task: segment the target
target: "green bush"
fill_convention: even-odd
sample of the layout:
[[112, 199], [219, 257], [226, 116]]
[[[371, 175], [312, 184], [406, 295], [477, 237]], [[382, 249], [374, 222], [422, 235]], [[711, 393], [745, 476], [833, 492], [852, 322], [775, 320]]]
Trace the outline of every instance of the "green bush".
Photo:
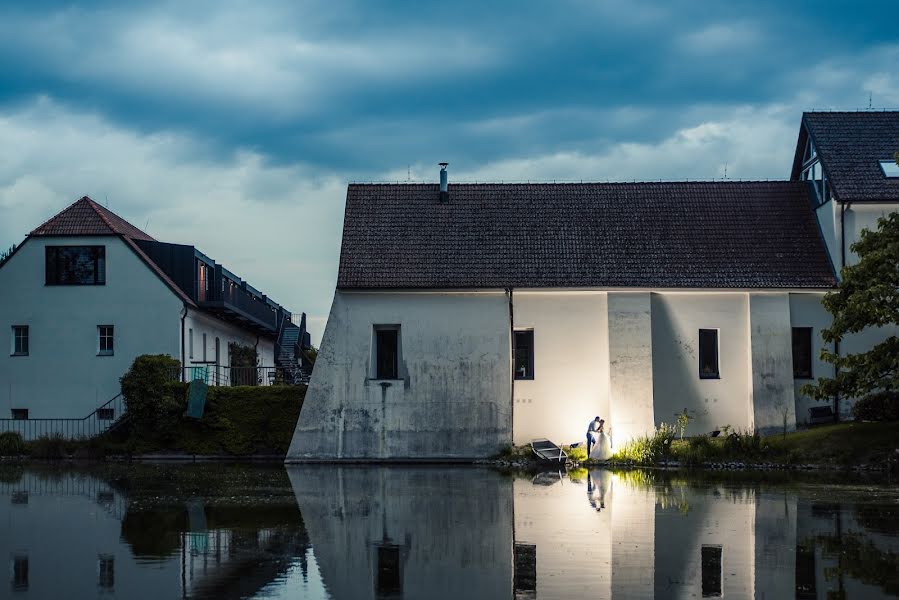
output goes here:
[[25, 444], [21, 435], [17, 432], [5, 432], [0, 435], [0, 456], [18, 456], [25, 453]]
[[643, 464], [651, 464], [668, 458], [671, 453], [671, 446], [676, 434], [676, 428], [666, 423], [661, 423], [657, 429], [650, 435], [637, 437], [624, 444], [618, 452], [613, 456], [613, 460], [621, 460]]
[[857, 401], [852, 408], [852, 412], [855, 419], [866, 421], [892, 421], [899, 420], [899, 393], [891, 391], [881, 391], [869, 395]]
[[143, 355], [137, 357], [129, 370], [121, 379], [121, 389], [134, 432], [138, 437], [171, 438], [185, 408], [184, 385], [177, 381], [177, 375], [181, 365], [178, 361], [166, 355]]
[[31, 457], [35, 458], [48, 459], [57, 459], [64, 458], [67, 454], [67, 442], [63, 435], [59, 433], [48, 435], [43, 435], [32, 441], [28, 444]]

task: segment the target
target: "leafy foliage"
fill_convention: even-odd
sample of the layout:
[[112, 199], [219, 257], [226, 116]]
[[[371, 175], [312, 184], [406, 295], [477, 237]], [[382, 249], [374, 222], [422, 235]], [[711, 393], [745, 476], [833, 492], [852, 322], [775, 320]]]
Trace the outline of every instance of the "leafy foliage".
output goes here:
[[890, 391], [881, 391], [869, 395], [857, 401], [853, 407], [853, 415], [857, 420], [874, 421], [892, 421], [899, 420], [899, 393]]
[[24, 454], [26, 448], [22, 436], [17, 432], [5, 432], [0, 434], [0, 456], [16, 456]]
[[[834, 318], [831, 327], [822, 331], [823, 339], [829, 343], [839, 342], [845, 337], [872, 327], [899, 326], [899, 212], [879, 219], [877, 231], [862, 230], [860, 239], [850, 247], [859, 257], [859, 263], [842, 268], [842, 279], [837, 290], [826, 295], [822, 303]], [[840, 356], [826, 349], [821, 352], [822, 359], [834, 365], [839, 373], [833, 378], [820, 378], [816, 383], [803, 386], [802, 392], [818, 400], [826, 400], [839, 395], [858, 398], [879, 391], [899, 390], [899, 337], [892, 336], [865, 352]]]
[[642, 464], [650, 464], [664, 460], [670, 456], [671, 446], [676, 434], [676, 428], [666, 423], [661, 423], [652, 434], [637, 437], [624, 444], [613, 456], [613, 460], [627, 461]]
[[0, 266], [2, 266], [16, 250], [17, 246], [14, 244], [7, 250], [0, 252]]
[[256, 367], [258, 359], [257, 351], [253, 346], [245, 345], [234, 342], [229, 342], [229, 357], [230, 367], [234, 368], [249, 367]]
[[167, 355], [143, 355], [137, 357], [129, 370], [121, 379], [121, 388], [135, 434], [141, 437], [157, 437], [163, 439], [171, 438], [185, 408], [184, 386], [174, 381], [173, 373], [176, 374], [180, 368], [180, 362]]

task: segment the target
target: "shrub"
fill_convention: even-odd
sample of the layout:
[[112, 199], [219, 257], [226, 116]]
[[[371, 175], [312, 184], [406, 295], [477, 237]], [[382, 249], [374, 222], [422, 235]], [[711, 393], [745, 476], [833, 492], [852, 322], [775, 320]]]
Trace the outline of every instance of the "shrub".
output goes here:
[[66, 450], [67, 442], [63, 435], [59, 433], [48, 435], [43, 435], [34, 440], [29, 443], [31, 456], [35, 458], [50, 459], [57, 459], [66, 457]]
[[892, 391], [883, 391], [872, 393], [857, 401], [852, 408], [852, 412], [855, 419], [867, 421], [890, 421], [899, 420], [899, 393]]
[[25, 444], [21, 435], [17, 432], [5, 432], [0, 435], [0, 456], [17, 456], [25, 453]]
[[585, 445], [581, 445], [574, 447], [568, 446], [563, 448], [563, 449], [570, 460], [577, 462], [582, 462], [587, 461], [588, 457]]
[[180, 362], [166, 355], [143, 355], [137, 357], [129, 370], [121, 379], [121, 387], [127, 409], [137, 435], [167, 438], [172, 436], [185, 407], [184, 394], [184, 385], [176, 381], [175, 376], [180, 368]]

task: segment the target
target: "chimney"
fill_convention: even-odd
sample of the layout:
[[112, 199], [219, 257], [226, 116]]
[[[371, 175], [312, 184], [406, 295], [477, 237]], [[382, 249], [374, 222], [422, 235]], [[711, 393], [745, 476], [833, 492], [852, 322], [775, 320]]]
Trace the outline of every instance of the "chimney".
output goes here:
[[439, 163], [440, 169], [440, 193], [439, 198], [440, 202], [448, 202], [448, 178], [447, 169], [448, 163], [443, 162]]

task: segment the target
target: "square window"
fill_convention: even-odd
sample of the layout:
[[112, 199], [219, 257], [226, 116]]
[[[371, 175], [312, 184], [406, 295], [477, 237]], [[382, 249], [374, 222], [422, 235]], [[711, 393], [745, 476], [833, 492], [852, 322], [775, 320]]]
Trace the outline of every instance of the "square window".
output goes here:
[[24, 325], [12, 326], [13, 342], [12, 355], [17, 356], [27, 356], [29, 353], [29, 327]]
[[716, 379], [720, 378], [719, 363], [718, 329], [699, 329], [699, 374], [701, 379]]
[[722, 597], [723, 568], [722, 555], [722, 546], [717, 546], [703, 545], [701, 548], [701, 585], [702, 597]]
[[106, 421], [115, 419], [115, 408], [100, 408], [96, 410], [97, 420], [106, 420]]
[[399, 379], [399, 326], [375, 326], [375, 379], [394, 380]]
[[519, 380], [534, 380], [534, 330], [522, 330], [514, 332], [514, 379]]
[[98, 354], [102, 356], [114, 355], [114, 327], [111, 325], [100, 325], [98, 327], [99, 347]]
[[17, 408], [13, 408], [11, 411], [13, 420], [29, 420], [29, 409]]
[[29, 502], [29, 496], [28, 491], [19, 490], [12, 493], [11, 501], [13, 505], [27, 505]]
[[806, 327], [794, 327], [792, 330], [792, 350], [793, 370], [794, 378], [801, 379], [812, 379], [812, 328]]
[[376, 589], [379, 596], [388, 595], [396, 595], [398, 596], [402, 594], [402, 578], [399, 546], [395, 545], [379, 545], [377, 548], [377, 556]]
[[105, 285], [105, 246], [46, 246], [45, 251], [45, 285]]

